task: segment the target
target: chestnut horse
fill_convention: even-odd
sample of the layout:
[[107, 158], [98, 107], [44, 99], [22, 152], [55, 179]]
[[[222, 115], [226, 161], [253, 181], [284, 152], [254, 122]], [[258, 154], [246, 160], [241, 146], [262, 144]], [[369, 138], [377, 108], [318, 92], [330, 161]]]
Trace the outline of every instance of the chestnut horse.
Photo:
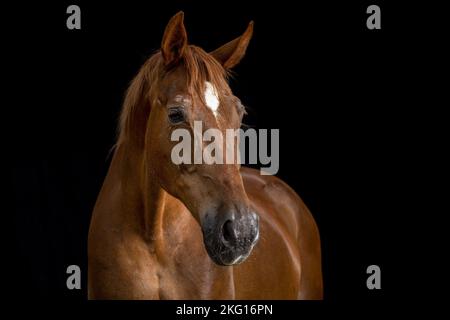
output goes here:
[[[161, 49], [148, 59], [132, 82], [126, 94], [121, 118], [120, 133], [111, 164], [93, 211], [88, 240], [88, 294], [90, 299], [322, 299], [322, 287], [320, 243], [318, 230], [312, 215], [297, 194], [287, 185], [276, 177], [260, 175], [259, 171], [242, 167], [238, 164], [175, 164], [171, 159], [171, 151], [174, 145], [169, 136], [176, 127], [192, 131], [194, 121], [202, 121], [204, 129], [215, 128], [223, 132], [228, 128], [240, 128], [244, 109], [238, 98], [232, 94], [227, 82], [228, 71], [239, 62], [244, 55], [253, 31], [253, 22], [241, 36], [210, 53], [188, 43], [181, 11], [169, 21], [163, 36]], [[213, 94], [213, 106], [209, 95]]]

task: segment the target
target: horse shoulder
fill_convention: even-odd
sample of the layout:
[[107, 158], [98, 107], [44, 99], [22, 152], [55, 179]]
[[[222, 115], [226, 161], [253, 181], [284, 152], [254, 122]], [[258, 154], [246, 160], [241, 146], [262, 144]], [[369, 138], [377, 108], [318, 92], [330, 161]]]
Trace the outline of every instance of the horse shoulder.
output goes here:
[[261, 175], [259, 171], [251, 168], [242, 167], [241, 172], [246, 192], [252, 203], [256, 206], [263, 207], [259, 214], [266, 216], [270, 215], [270, 219], [274, 219], [288, 231], [289, 236], [297, 238], [299, 233], [299, 229], [303, 222], [312, 219], [311, 214], [299, 196], [284, 182], [275, 176]]
[[298, 295], [299, 298], [310, 299], [322, 298], [322, 287], [320, 238], [318, 229], [315, 221], [311, 213], [299, 195], [288, 185], [280, 179], [274, 176], [262, 176], [258, 170], [242, 167], [241, 172], [245, 188], [250, 200], [260, 215], [261, 220], [271, 221], [274, 223], [269, 223], [274, 229], [277, 225], [284, 233], [285, 241], [289, 243], [295, 242], [295, 248], [298, 253], [298, 258], [300, 262], [301, 275], [300, 288]]

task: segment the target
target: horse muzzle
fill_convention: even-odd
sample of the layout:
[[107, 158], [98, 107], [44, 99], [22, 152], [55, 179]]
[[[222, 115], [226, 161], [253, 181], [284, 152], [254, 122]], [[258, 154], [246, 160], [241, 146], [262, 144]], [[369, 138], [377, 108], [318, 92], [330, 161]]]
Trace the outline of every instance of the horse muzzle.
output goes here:
[[202, 224], [204, 242], [207, 253], [216, 264], [224, 266], [229, 266], [241, 263], [248, 257], [259, 238], [259, 218], [257, 214], [253, 212], [238, 213], [236, 212], [227, 212], [223, 214], [207, 215]]

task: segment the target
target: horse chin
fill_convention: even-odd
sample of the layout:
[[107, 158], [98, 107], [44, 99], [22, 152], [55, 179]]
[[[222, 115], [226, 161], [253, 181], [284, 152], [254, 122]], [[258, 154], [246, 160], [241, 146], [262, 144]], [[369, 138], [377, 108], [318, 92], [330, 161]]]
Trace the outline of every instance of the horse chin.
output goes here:
[[237, 257], [233, 257], [224, 255], [221, 256], [217, 255], [210, 256], [210, 257], [215, 264], [222, 266], [230, 266], [237, 265], [245, 261], [248, 256], [249, 255], [238, 255]]
[[223, 266], [231, 266], [240, 264], [244, 262], [248, 258], [252, 251], [253, 245], [249, 250], [245, 251], [235, 252], [231, 250], [227, 250], [223, 248], [216, 251], [212, 250], [205, 244], [207, 252], [212, 261], [218, 265]]
[[224, 263], [224, 265], [229, 266], [238, 265], [245, 261], [249, 255], [249, 252], [248, 254], [242, 255], [240, 255], [235, 258], [228, 263]]

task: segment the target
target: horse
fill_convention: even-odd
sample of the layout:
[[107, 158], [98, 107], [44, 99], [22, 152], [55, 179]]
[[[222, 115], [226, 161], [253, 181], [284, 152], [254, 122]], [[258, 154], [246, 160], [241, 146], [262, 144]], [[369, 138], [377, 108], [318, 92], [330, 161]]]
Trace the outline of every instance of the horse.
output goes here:
[[230, 71], [244, 56], [253, 33], [253, 20], [241, 36], [208, 53], [199, 47], [188, 44], [183, 11], [170, 18], [164, 33], [160, 49], [145, 62], [131, 83], [126, 93], [121, 114], [117, 140], [109, 169], [94, 207], [88, 237], [88, 299], [323, 299], [320, 239], [318, 229], [311, 213], [295, 191], [280, 179], [243, 166], [238, 163], [226, 164], [175, 164], [170, 159], [174, 143], [169, 137], [177, 127], [192, 131], [193, 121], [202, 121], [204, 129], [213, 128], [223, 131], [227, 128], [240, 128], [245, 109], [240, 100], [231, 91], [228, 81]]

